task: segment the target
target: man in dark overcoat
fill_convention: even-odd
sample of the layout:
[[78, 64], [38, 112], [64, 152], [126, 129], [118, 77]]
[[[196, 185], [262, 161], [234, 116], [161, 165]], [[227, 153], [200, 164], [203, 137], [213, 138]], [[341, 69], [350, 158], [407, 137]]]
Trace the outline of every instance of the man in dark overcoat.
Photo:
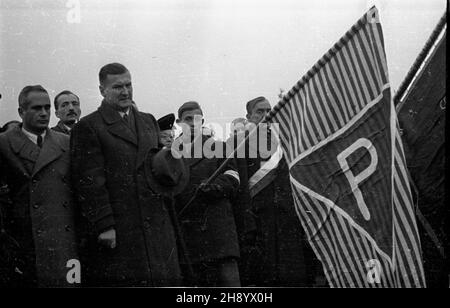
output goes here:
[[[243, 269], [247, 283], [258, 286], [311, 286], [314, 282], [318, 262], [314, 258], [299, 219], [296, 213], [291, 188], [289, 176], [289, 169], [280, 147], [275, 144], [270, 126], [260, 124], [271, 109], [269, 101], [263, 97], [258, 97], [248, 102], [246, 107], [247, 111], [246, 117], [250, 125], [247, 129], [251, 130], [257, 127], [255, 133], [257, 138], [249, 139], [250, 144], [246, 145], [247, 172], [242, 172], [242, 177], [246, 177], [250, 199], [250, 207], [253, 214], [252, 223], [256, 223], [256, 231], [254, 235], [254, 246], [250, 254], [246, 255], [246, 260], [243, 260]], [[251, 155], [251, 149], [256, 150], [255, 155]], [[259, 136], [264, 133], [268, 140]], [[262, 142], [267, 142], [263, 149]], [[271, 155], [260, 155], [265, 152]]]
[[162, 196], [147, 184], [144, 163], [150, 151], [158, 148], [158, 128], [156, 120], [151, 114], [139, 112], [132, 100], [133, 91], [130, 71], [120, 63], [111, 63], [101, 68], [99, 75], [101, 93], [104, 98], [98, 110], [81, 119], [72, 131], [71, 148], [73, 180], [78, 202], [86, 219], [88, 239], [83, 255], [89, 285], [98, 286], [177, 286], [180, 282], [180, 272], [177, 247], [172, 222]]
[[78, 96], [72, 92], [68, 90], [64, 90], [56, 95], [54, 99], [55, 114], [57, 118], [59, 118], [58, 124], [51, 129], [65, 134], [70, 135], [70, 132], [78, 121], [81, 115], [80, 100]]
[[47, 91], [40, 86], [26, 86], [19, 95], [19, 114], [23, 120], [21, 124], [0, 135], [0, 173], [7, 188], [8, 202], [3, 202], [1, 211], [4, 230], [11, 242], [17, 242], [17, 250], [13, 252], [15, 257], [13, 276], [9, 280], [10, 286], [21, 287], [65, 287], [78, 285], [81, 281], [76, 236], [74, 227], [76, 210], [74, 206], [70, 184], [69, 137], [48, 129], [51, 103]]
[[239, 188], [239, 175], [233, 160], [228, 163], [211, 183], [205, 184], [206, 180], [217, 170], [224, 160], [225, 147], [223, 142], [215, 141], [209, 133], [202, 128], [203, 120], [203, 113], [198, 102], [188, 102], [179, 107], [177, 123], [183, 126], [183, 135], [176, 139], [172, 147], [176, 149], [183, 148], [184, 162], [189, 168], [190, 179], [188, 186], [176, 197], [176, 207], [188, 252], [199, 286], [225, 286], [229, 287], [240, 286], [239, 274], [237, 262], [240, 255], [236, 228], [231, 200]]

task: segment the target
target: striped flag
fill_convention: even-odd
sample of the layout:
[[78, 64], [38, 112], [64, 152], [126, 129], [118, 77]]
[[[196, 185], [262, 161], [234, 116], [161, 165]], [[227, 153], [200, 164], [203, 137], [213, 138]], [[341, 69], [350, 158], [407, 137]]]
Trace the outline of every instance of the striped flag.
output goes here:
[[273, 109], [269, 115], [270, 121], [279, 124], [279, 138], [290, 169], [291, 184], [297, 213], [315, 253], [322, 263], [327, 280], [332, 287], [424, 287], [425, 283], [420, 244], [401, 140], [398, 131], [395, 110], [391, 97], [382, 31], [377, 9], [373, 7], [334, 45]]

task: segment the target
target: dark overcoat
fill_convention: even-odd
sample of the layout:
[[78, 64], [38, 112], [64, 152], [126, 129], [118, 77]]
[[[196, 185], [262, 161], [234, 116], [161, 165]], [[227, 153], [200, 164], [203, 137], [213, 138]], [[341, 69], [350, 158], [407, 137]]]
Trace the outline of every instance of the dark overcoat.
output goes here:
[[70, 129], [69, 131], [62, 122], [63, 121], [59, 121], [56, 126], [52, 127], [52, 130], [68, 135], [70, 135]]
[[[253, 259], [250, 265], [254, 283], [258, 286], [306, 286], [312, 283], [309, 271], [313, 265], [309, 255], [304, 251], [309, 248], [302, 226], [295, 210], [291, 188], [287, 163], [283, 157], [275, 171], [276, 173], [274, 180], [251, 199], [251, 207], [257, 224], [256, 247], [257, 257]], [[253, 176], [261, 162], [258, 158], [249, 160], [249, 177]]]
[[[179, 284], [181, 275], [178, 260], [178, 254], [172, 222], [162, 196], [154, 191], [147, 183], [144, 164], [150, 150], [158, 147], [158, 127], [155, 118], [151, 115], [132, 109], [135, 124], [133, 129], [123, 120], [118, 112], [103, 102], [98, 110], [81, 119], [72, 131], [71, 146], [73, 183], [83, 214], [87, 221], [87, 247], [82, 251], [89, 285], [102, 286], [174, 286]], [[117, 247], [112, 249], [97, 244], [97, 235], [110, 228], [116, 229]]]
[[[240, 203], [248, 202], [248, 205], [241, 205], [241, 208], [250, 210], [251, 214], [243, 216], [245, 221], [244, 225], [245, 253], [240, 263], [241, 277], [243, 285], [270, 286], [304, 286], [311, 285], [317, 264], [313, 258], [311, 249], [306, 239], [305, 234], [295, 210], [289, 175], [289, 169], [284, 158], [280, 160], [278, 166], [270, 172], [268, 184], [255, 195], [250, 198], [248, 188], [248, 181], [261, 167], [263, 162], [258, 151], [256, 157], [251, 156], [248, 140], [245, 145], [246, 158], [238, 159], [241, 178], [241, 193], [239, 197]], [[242, 186], [247, 185], [247, 190]], [[270, 137], [267, 141], [269, 146]]]
[[[196, 264], [203, 262], [209, 262], [224, 258], [231, 257], [237, 258], [240, 257], [238, 239], [233, 210], [230, 200], [236, 193], [239, 187], [239, 180], [232, 176], [226, 174], [228, 170], [238, 176], [234, 161], [232, 160], [225, 167], [213, 183], [220, 183], [224, 190], [225, 194], [222, 198], [211, 200], [198, 195], [190, 205], [182, 213], [179, 218], [187, 248], [192, 262]], [[201, 183], [205, 181], [214, 173], [224, 160], [221, 158], [208, 158], [204, 157], [198, 158], [183, 158], [190, 171], [190, 178], [189, 183], [182, 193], [177, 196], [176, 201], [176, 208], [179, 213], [192, 197], [197, 186]], [[203, 135], [202, 145], [212, 137]], [[217, 140], [211, 148], [214, 150], [214, 146], [220, 142]]]
[[2, 209], [5, 231], [20, 245], [15, 266], [22, 272], [14, 278], [12, 284], [46, 287], [73, 286], [66, 278], [70, 267], [70, 260], [78, 260], [77, 243], [74, 227], [76, 212], [73, 201], [70, 184], [69, 137], [48, 129], [41, 149], [36, 145], [21, 131], [21, 127], [17, 127], [0, 136], [0, 172], [9, 189], [10, 205]]

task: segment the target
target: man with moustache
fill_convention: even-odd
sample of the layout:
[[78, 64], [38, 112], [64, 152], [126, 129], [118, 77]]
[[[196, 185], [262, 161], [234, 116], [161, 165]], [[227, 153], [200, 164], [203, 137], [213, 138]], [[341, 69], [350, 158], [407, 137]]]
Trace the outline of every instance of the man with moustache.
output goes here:
[[[259, 138], [255, 138], [256, 144], [246, 145], [247, 163], [246, 170], [239, 172], [246, 183], [250, 201], [250, 207], [256, 228], [246, 235], [249, 243], [248, 237], [253, 236], [255, 245], [245, 257], [242, 263], [242, 275], [248, 285], [265, 286], [305, 286], [312, 285], [315, 273], [311, 271], [314, 267], [312, 261], [312, 252], [305, 238], [305, 234], [295, 211], [289, 176], [289, 169], [280, 147], [270, 150], [271, 155], [265, 158], [261, 154], [261, 146]], [[257, 97], [246, 104], [247, 113], [246, 118], [250, 124], [250, 129], [257, 127], [256, 135], [267, 133], [267, 142], [271, 141], [272, 130], [269, 125], [261, 124], [271, 109], [269, 101], [264, 97]], [[249, 157], [251, 147], [257, 150], [256, 157]]]
[[[67, 287], [80, 282], [77, 243], [74, 228], [76, 211], [73, 202], [70, 184], [69, 136], [48, 129], [51, 103], [47, 92], [40, 84], [23, 88], [19, 95], [19, 113], [23, 123], [0, 135], [0, 180], [6, 188], [1, 199], [2, 237], [8, 239], [8, 247], [15, 247], [11, 253], [14, 258], [13, 271], [9, 272], [9, 286], [18, 287]], [[78, 269], [77, 278], [70, 279], [69, 271], [73, 263]]]
[[54, 99], [55, 114], [59, 121], [52, 129], [59, 132], [69, 135], [72, 129], [78, 121], [81, 115], [80, 102], [79, 97], [70, 91], [69, 90], [65, 90], [56, 95]]
[[73, 129], [71, 135], [72, 178], [78, 202], [87, 221], [88, 244], [83, 252], [84, 268], [84, 276], [89, 286], [178, 286], [181, 280], [176, 240], [172, 222], [162, 196], [147, 183], [144, 165], [149, 153], [158, 151], [158, 125], [153, 115], [137, 111], [133, 100], [133, 90], [130, 71], [123, 65], [118, 63], [111, 63], [102, 67], [99, 72], [100, 92], [104, 98], [98, 110], [81, 119]]

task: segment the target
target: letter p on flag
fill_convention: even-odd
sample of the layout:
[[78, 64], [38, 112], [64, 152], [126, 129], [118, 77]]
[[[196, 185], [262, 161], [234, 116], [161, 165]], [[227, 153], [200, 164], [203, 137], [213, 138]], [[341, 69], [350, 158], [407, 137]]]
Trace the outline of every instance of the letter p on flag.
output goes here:
[[[371, 215], [368, 208], [365, 202], [361, 191], [358, 185], [362, 182], [375, 172], [378, 162], [378, 157], [377, 152], [374, 146], [371, 141], [365, 138], [360, 138], [355, 142], [343, 151], [337, 155], [337, 159], [349, 183], [353, 193], [357, 202], [358, 207], [361, 213], [366, 221], [370, 220]], [[370, 156], [370, 162], [369, 166], [358, 174], [354, 175], [348, 164], [347, 158], [359, 148], [366, 148]]]

